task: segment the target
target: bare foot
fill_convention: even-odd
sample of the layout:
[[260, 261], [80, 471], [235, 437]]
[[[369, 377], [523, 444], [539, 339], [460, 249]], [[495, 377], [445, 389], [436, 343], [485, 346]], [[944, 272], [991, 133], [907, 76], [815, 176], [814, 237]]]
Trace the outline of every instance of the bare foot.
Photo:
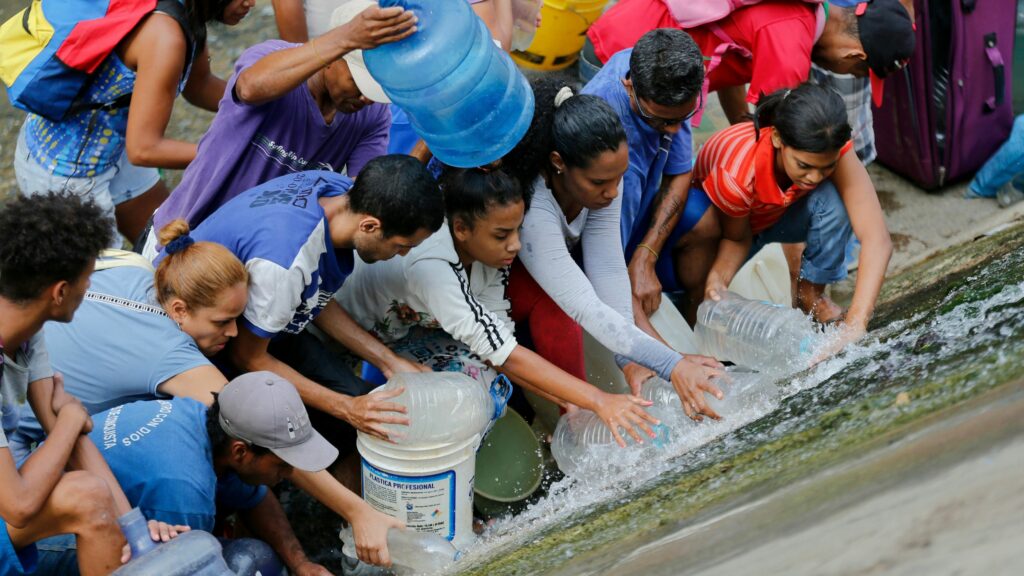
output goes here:
[[799, 280], [797, 286], [797, 305], [803, 312], [811, 315], [814, 320], [822, 324], [829, 324], [842, 320], [845, 310], [825, 295], [825, 285], [817, 284], [804, 280]]

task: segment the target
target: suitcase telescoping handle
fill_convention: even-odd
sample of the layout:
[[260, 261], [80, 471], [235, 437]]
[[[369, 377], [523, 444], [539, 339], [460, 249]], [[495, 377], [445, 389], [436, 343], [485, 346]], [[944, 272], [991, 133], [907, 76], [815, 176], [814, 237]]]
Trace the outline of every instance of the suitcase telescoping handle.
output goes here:
[[985, 52], [993, 71], [994, 87], [994, 94], [985, 100], [985, 108], [987, 112], [992, 112], [1002, 105], [1004, 100], [1005, 84], [1005, 66], [1003, 57], [997, 46], [997, 34], [994, 32], [984, 36], [985, 48]]

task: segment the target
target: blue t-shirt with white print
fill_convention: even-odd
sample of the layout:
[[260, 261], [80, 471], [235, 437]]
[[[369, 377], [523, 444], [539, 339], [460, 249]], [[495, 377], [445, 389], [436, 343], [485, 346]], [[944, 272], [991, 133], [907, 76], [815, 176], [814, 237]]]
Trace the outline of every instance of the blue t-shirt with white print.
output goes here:
[[318, 315], [339, 289], [354, 267], [354, 250], [336, 250], [331, 242], [329, 226], [318, 199], [346, 194], [354, 182], [350, 178], [330, 171], [304, 171], [276, 178], [242, 193], [219, 208], [199, 225], [191, 235], [195, 241], [212, 241], [224, 245], [242, 261], [250, 275], [249, 299], [240, 322], [258, 337], [271, 338], [281, 333], [298, 334]]
[[232, 472], [218, 479], [213, 468], [211, 444], [206, 429], [206, 406], [190, 398], [175, 398], [171, 400], [140, 401], [115, 407], [93, 416], [93, 430], [89, 436], [99, 449], [132, 506], [138, 506], [147, 518], [207, 531], [213, 531], [217, 511], [249, 510], [259, 504], [267, 494], [267, 487], [247, 485]]
[[[210, 364], [191, 337], [166, 315], [156, 299], [153, 271], [137, 266], [121, 266], [95, 271], [90, 278], [91, 285], [70, 323], [48, 322], [45, 326], [47, 345], [54, 370], [63, 375], [65, 390], [80, 400], [91, 415], [131, 401], [152, 399], [163, 396], [157, 390], [161, 384], [187, 371]], [[10, 439], [12, 452], [19, 463], [27, 457], [33, 443], [42, 441], [45, 435], [32, 410], [22, 410], [18, 430]]]
[[582, 93], [595, 95], [607, 101], [620, 118], [627, 136], [629, 151], [629, 167], [621, 182], [622, 207], [620, 224], [623, 244], [628, 255], [641, 240], [645, 232], [654, 200], [657, 196], [663, 175], [683, 174], [691, 171], [693, 162], [691, 129], [688, 121], [683, 122], [676, 134], [662, 134], [650, 126], [631, 108], [630, 97], [622, 82], [629, 71], [632, 48], [616, 52], [583, 89]]

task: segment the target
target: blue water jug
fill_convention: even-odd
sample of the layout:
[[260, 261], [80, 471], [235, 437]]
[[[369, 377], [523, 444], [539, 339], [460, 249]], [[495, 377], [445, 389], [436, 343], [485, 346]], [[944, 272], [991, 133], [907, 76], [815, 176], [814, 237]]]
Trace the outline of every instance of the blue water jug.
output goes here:
[[234, 572], [229, 569], [223, 558], [221, 545], [213, 535], [197, 530], [187, 532], [166, 543], [158, 544], [151, 539], [146, 520], [138, 508], [134, 508], [118, 520], [131, 548], [132, 557], [129, 562], [114, 572], [114, 576], [234, 576]]
[[231, 540], [224, 545], [223, 556], [226, 564], [236, 576], [285, 576], [287, 572], [281, 560], [270, 546], [261, 540], [250, 538], [239, 538]]
[[418, 18], [417, 32], [401, 41], [382, 45], [364, 53], [364, 61], [369, 71], [393, 102], [405, 110], [413, 128], [440, 161], [452, 166], [471, 167], [485, 165], [500, 158], [514, 147], [526, 132], [532, 120], [534, 107], [533, 94], [527, 81], [508, 55], [493, 43], [489, 31], [464, 0], [379, 0], [380, 7], [400, 6], [413, 11]]

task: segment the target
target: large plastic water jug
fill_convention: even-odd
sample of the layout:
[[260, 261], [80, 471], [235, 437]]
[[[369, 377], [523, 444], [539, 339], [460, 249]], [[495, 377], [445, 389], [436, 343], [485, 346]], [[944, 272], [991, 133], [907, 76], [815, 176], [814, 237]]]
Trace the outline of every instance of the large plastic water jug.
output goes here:
[[526, 80], [507, 54], [494, 44], [487, 28], [465, 1], [441, 0], [379, 0], [382, 7], [401, 6], [413, 11], [418, 19], [417, 32], [401, 41], [382, 45], [364, 53], [364, 60], [371, 74], [395, 104], [405, 110], [415, 131], [441, 162], [457, 167], [472, 167], [484, 165], [501, 158], [519, 142], [532, 121], [534, 105], [533, 93]]
[[222, 547], [214, 536], [206, 532], [195, 530], [187, 532], [166, 543], [158, 544], [151, 539], [146, 520], [138, 507], [118, 519], [133, 554], [131, 560], [112, 574], [118, 576], [234, 576], [234, 572], [229, 569], [222, 556]]
[[373, 393], [379, 393], [404, 387], [403, 393], [389, 400], [406, 407], [410, 425], [385, 424], [389, 437], [395, 444], [427, 446], [462, 441], [481, 433], [503, 413], [505, 404], [504, 397], [510, 393], [510, 386], [505, 379], [500, 379], [493, 384], [490, 390], [475, 379], [459, 372], [433, 372], [429, 373], [397, 373], [384, 385], [376, 389]]
[[[459, 559], [462, 554], [449, 541], [437, 534], [390, 528], [387, 534], [387, 545], [392, 564], [391, 570], [400, 576], [404, 574], [436, 574]], [[351, 527], [346, 527], [340, 533], [340, 538], [344, 544], [343, 553], [347, 555], [354, 554], [356, 547]]]
[[670, 440], [670, 427], [666, 424], [672, 417], [667, 410], [652, 406], [646, 410], [663, 423], [651, 427], [657, 437], [652, 439], [637, 427], [638, 432], [643, 440], [643, 444], [637, 444], [627, 432], [620, 430], [621, 435], [627, 444], [625, 448], [618, 446], [611, 432], [597, 414], [588, 410], [577, 410], [562, 416], [559, 420], [552, 437], [551, 452], [559, 467], [567, 476], [580, 477], [587, 473], [618, 466], [626, 466], [640, 459], [640, 455], [649, 451], [662, 449]]
[[378, 391], [385, 391], [405, 386], [404, 392], [391, 400], [406, 407], [410, 422], [409, 426], [391, 425], [387, 427], [393, 442], [388, 442], [361, 432], [357, 434], [356, 447], [361, 457], [362, 497], [375, 509], [403, 521], [410, 530], [437, 534], [459, 547], [469, 546], [474, 537], [472, 530], [473, 482], [476, 452], [485, 433], [502, 414], [511, 391], [511, 385], [503, 375], [487, 386], [465, 374], [454, 372], [398, 373]]
[[723, 360], [731, 361], [738, 365], [776, 376], [789, 375], [807, 368], [822, 341], [822, 335], [817, 331], [809, 318], [798, 310], [766, 302], [750, 300], [727, 291], [719, 301], [707, 300], [699, 306], [695, 333], [702, 353]]

